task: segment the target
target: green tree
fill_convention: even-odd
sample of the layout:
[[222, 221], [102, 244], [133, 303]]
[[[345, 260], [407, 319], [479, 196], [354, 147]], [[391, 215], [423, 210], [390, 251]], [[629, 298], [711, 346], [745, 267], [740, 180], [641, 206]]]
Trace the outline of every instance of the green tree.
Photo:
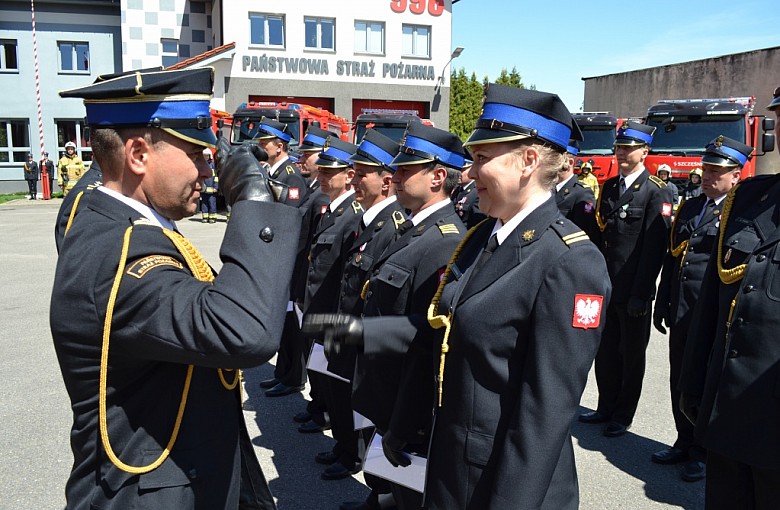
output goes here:
[[511, 71], [512, 72], [507, 72], [506, 68], [502, 68], [501, 72], [499, 76], [495, 81], [495, 83], [502, 85], [510, 86], [518, 88], [525, 88], [520, 75], [514, 66]]

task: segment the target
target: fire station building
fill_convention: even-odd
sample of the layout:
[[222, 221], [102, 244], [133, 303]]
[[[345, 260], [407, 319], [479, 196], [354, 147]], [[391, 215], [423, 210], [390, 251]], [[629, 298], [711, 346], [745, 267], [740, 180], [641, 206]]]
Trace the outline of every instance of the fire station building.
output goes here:
[[436, 126], [447, 129], [449, 110], [449, 64], [452, 53], [452, 0], [412, 0], [301, 2], [247, 2], [243, 0], [34, 0], [35, 32], [31, 0], [8, 0], [0, 3], [0, 89], [7, 92], [0, 97], [0, 192], [23, 189], [22, 165], [30, 151], [37, 160], [45, 149], [56, 162], [68, 141], [75, 142], [84, 161], [91, 161], [89, 143], [84, 137], [84, 109], [80, 101], [58, 98], [57, 91], [89, 84], [100, 74], [160, 66], [192, 67], [213, 66], [216, 72], [215, 91], [212, 108], [230, 112], [246, 101], [270, 101], [310, 104], [351, 120], [361, 113], [400, 111], [431, 119]]

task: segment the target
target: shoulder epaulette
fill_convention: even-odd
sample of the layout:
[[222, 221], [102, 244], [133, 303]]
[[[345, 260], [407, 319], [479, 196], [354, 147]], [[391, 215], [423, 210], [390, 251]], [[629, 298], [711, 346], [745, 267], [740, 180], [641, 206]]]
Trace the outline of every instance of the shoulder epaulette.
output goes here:
[[552, 226], [553, 230], [557, 233], [565, 244], [569, 246], [582, 241], [589, 241], [590, 239], [584, 231], [578, 229], [578, 227], [572, 225], [568, 226], [562, 221], [553, 222]]
[[363, 206], [358, 202], [357, 201], [353, 201], [352, 203], [352, 207], [355, 214], [360, 214], [358, 213], [364, 212]]
[[442, 235], [453, 234], [461, 234], [460, 230], [457, 225], [452, 223], [447, 224], [441, 224], [437, 225]]
[[402, 224], [406, 221], [406, 216], [405, 218], [404, 214], [400, 211], [397, 210], [392, 212], [392, 217], [394, 224], [395, 229], [398, 230]]
[[660, 188], [666, 187], [667, 186], [665, 182], [661, 179], [654, 175], [649, 175], [649, 180], [653, 182], [655, 184]]

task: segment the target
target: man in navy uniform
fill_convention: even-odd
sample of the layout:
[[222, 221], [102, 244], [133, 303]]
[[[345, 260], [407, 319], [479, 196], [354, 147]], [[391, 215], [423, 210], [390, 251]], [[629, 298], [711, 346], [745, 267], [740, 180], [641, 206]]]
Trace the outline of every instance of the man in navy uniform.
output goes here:
[[580, 415], [579, 420], [586, 423], [607, 423], [602, 432], [607, 437], [616, 437], [625, 434], [633, 420], [641, 393], [645, 367], [646, 349], [649, 341], [651, 324], [651, 305], [655, 295], [657, 277], [662, 265], [667, 245], [667, 238], [673, 207], [671, 194], [663, 181], [648, 172], [644, 165], [655, 128], [626, 120], [619, 129], [615, 143], [615, 152], [620, 174], [604, 182], [597, 205], [596, 218], [599, 230], [594, 235], [606, 261], [613, 288], [601, 342], [595, 362], [595, 370], [599, 393], [597, 410]]
[[[330, 133], [315, 126], [310, 126], [298, 149], [301, 155], [299, 159], [299, 167], [307, 185], [307, 196], [299, 208], [302, 213], [302, 223], [299, 240], [299, 246], [292, 278], [290, 302], [274, 371], [274, 377], [260, 382], [260, 387], [266, 389], [265, 395], [269, 397], [280, 397], [299, 392], [303, 389], [306, 381], [306, 364], [309, 352], [305, 347], [306, 342], [300, 336], [298, 313], [302, 310], [305, 293], [306, 280], [309, 262], [308, 258], [313, 230], [323, 210], [331, 199], [319, 189], [319, 183], [316, 177], [318, 171], [315, 163]], [[311, 419], [304, 413], [296, 418], [297, 422], [303, 423]]]
[[63, 241], [53, 286], [50, 322], [55, 348], [75, 417], [70, 438], [75, 461], [65, 490], [68, 509], [180, 508], [271, 509], [275, 507], [246, 430], [241, 406], [239, 369], [264, 363], [275, 353], [281, 332], [300, 220], [298, 211], [279, 203], [248, 146], [227, 155], [220, 153], [220, 174], [224, 195], [234, 211], [221, 248], [224, 264], [217, 277], [196, 249], [176, 231], [174, 221], [196, 214], [202, 184], [211, 171], [201, 151], [216, 144], [208, 108], [213, 85], [213, 68], [128, 74], [60, 94], [84, 99], [94, 155], [103, 170], [103, 185], [94, 189]]
[[287, 197], [284, 203], [297, 207], [305, 204], [309, 193], [309, 189], [298, 167], [290, 158], [288, 152], [288, 145], [291, 140], [287, 124], [271, 119], [263, 117], [258, 127], [258, 132], [256, 138], [259, 142], [259, 146], [268, 154], [268, 163], [270, 167], [268, 171], [268, 177], [282, 183], [288, 187]]
[[[707, 450], [707, 475], [705, 493], [705, 510], [766, 510], [780, 507], [780, 407], [778, 403], [778, 369], [780, 365], [780, 346], [778, 342], [780, 290], [780, 174], [757, 176], [742, 182], [733, 188], [722, 204], [720, 233], [706, 269], [686, 345], [680, 384], [682, 412], [695, 424], [695, 432]], [[745, 153], [723, 144], [717, 150], [721, 158], [745, 160]], [[780, 139], [780, 86], [768, 108], [778, 116], [774, 134]]]
[[456, 211], [467, 228], [471, 228], [487, 217], [479, 209], [479, 199], [474, 181], [468, 174], [472, 164], [472, 160], [466, 159], [463, 167], [459, 175], [459, 184], [454, 191], [452, 195], [452, 200], [455, 206]]
[[[330, 203], [314, 228], [309, 255], [309, 263], [303, 314], [335, 312], [338, 306], [339, 287], [348, 249], [355, 237], [363, 210], [362, 206], [354, 200], [354, 191], [350, 183], [354, 173], [350, 159], [358, 147], [332, 135], [326, 140], [324, 149], [316, 161], [319, 171], [317, 177], [321, 189], [330, 199]], [[329, 389], [332, 378], [315, 371], [309, 370], [312, 403], [308, 408], [312, 416], [311, 420], [301, 425], [298, 430], [304, 433], [319, 432], [330, 426], [326, 411], [331, 401]], [[333, 451], [339, 454], [340, 460], [322, 473], [322, 479], [341, 479], [359, 470], [359, 459], [347, 453], [337, 441]]]
[[[464, 167], [465, 155], [461, 140], [454, 134], [432, 127], [412, 122], [403, 137], [399, 154], [391, 162], [397, 169], [393, 177], [400, 205], [411, 211], [412, 215], [398, 230], [397, 239], [388, 246], [376, 262], [365, 292], [366, 300], [364, 311], [366, 317], [406, 316], [411, 321], [425, 321], [427, 310], [449, 258], [465, 233], [465, 227], [458, 216], [449, 197], [457, 184], [458, 172]], [[353, 402], [356, 411], [372, 420], [381, 436], [385, 454], [393, 465], [409, 465], [405, 452], [426, 453], [432, 424], [434, 352], [431, 346], [440, 342], [440, 333], [426, 329], [414, 337], [413, 345], [403, 357], [382, 354], [358, 357]], [[419, 508], [423, 502], [421, 494], [394, 483], [393, 494], [399, 509]], [[381, 327], [375, 329], [376, 322], [367, 319], [365, 336], [373, 338], [387, 334]]]
[[705, 452], [694, 436], [693, 424], [679, 410], [680, 393], [678, 387], [686, 341], [695, 305], [699, 298], [699, 291], [710, 254], [717, 239], [723, 201], [728, 193], [740, 180], [742, 168], [753, 152], [754, 148], [720, 135], [706, 147], [702, 160], [703, 176], [703, 194], [681, 203], [672, 226], [669, 250], [665, 256], [653, 318], [656, 329], [664, 335], [669, 326], [670, 391], [673, 415], [678, 436], [672, 447], [652, 454], [652, 461], [661, 464], [672, 464], [685, 462], [681, 476], [684, 481], [698, 481], [705, 477]]
[[[578, 152], [578, 140], [572, 139], [567, 147], [567, 157], [565, 163], [558, 172], [558, 180], [555, 189], [556, 202], [561, 213], [591, 236], [595, 228], [595, 198], [592, 190], [580, 182], [574, 172], [574, 159]], [[582, 137], [577, 124], [572, 121], [572, 128], [579, 137]]]

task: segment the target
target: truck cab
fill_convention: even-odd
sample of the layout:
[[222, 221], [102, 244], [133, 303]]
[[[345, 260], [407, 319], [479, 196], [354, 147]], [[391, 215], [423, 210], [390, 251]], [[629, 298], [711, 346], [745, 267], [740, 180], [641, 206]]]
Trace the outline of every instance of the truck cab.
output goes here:
[[617, 175], [617, 165], [614, 155], [614, 146], [619, 120], [608, 112], [582, 112], [572, 114], [583, 135], [583, 141], [580, 142], [578, 155], [575, 159], [575, 168], [579, 168], [583, 163], [588, 162], [593, 168], [593, 174], [598, 180], [600, 185], [613, 176]]
[[402, 113], [382, 112], [380, 113], [364, 113], [357, 116], [354, 125], [355, 130], [353, 143], [360, 144], [367, 129], [374, 129], [386, 136], [396, 141], [400, 141], [404, 134], [410, 122], [420, 122], [427, 125], [433, 126], [433, 123], [427, 119], [421, 119], [419, 116], [408, 113]]
[[754, 155], [742, 169], [742, 177], [746, 178], [755, 175], [756, 157], [773, 150], [774, 135], [770, 134], [775, 125], [773, 119], [767, 119], [762, 115], [754, 115], [755, 97], [731, 97], [726, 98], [684, 99], [668, 99], [659, 101], [648, 109], [645, 123], [656, 128], [645, 165], [651, 173], [656, 173], [659, 164], [668, 164], [671, 169], [671, 178], [674, 183], [686, 182], [691, 170], [701, 165], [701, 157], [707, 144], [721, 134], [755, 148]]

